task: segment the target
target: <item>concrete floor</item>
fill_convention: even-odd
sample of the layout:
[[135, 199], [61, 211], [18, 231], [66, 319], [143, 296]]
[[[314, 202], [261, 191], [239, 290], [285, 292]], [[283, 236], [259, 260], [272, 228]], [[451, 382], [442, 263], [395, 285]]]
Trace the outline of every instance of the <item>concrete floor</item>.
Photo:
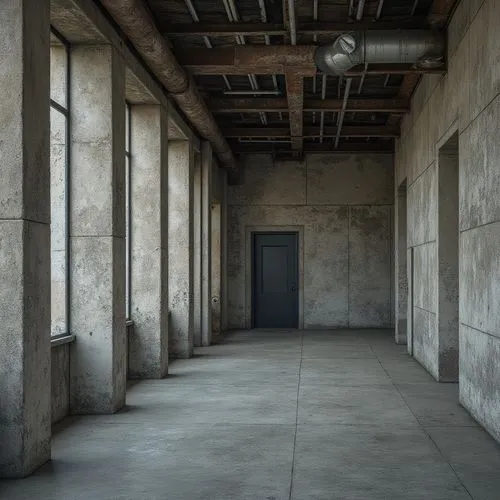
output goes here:
[[129, 389], [127, 409], [113, 416], [69, 417], [56, 431], [53, 442], [53, 461], [27, 480], [0, 482], [0, 498], [12, 500], [31, 499], [153, 500], [238, 499], [357, 499], [361, 500], [396, 499], [500, 499], [500, 447], [457, 403], [457, 385], [437, 383], [406, 354], [404, 347], [394, 345], [388, 331], [339, 331], [329, 332], [267, 331], [235, 332], [220, 345], [197, 350], [194, 359], [173, 362], [169, 379], [136, 383]]

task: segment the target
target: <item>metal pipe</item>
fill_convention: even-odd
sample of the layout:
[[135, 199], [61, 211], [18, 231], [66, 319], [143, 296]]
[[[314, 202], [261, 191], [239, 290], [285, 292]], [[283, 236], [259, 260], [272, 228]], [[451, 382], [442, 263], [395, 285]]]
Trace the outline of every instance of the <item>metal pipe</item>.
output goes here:
[[[185, 0], [185, 3], [189, 11], [192, 18], [196, 23], [200, 22], [200, 20], [196, 10], [192, 2], [192, 0]], [[205, 35], [203, 38], [205, 44], [207, 48], [213, 48], [213, 46], [211, 42], [209, 37]], [[222, 75], [222, 78], [228, 90], [231, 90], [231, 85], [226, 75]]]
[[316, 64], [321, 71], [334, 75], [341, 75], [357, 64], [398, 63], [414, 64], [423, 68], [436, 68], [442, 66], [445, 48], [444, 34], [430, 30], [399, 30], [397, 31], [360, 31], [341, 35], [332, 43], [318, 48], [315, 55]]
[[[224, 5], [229, 22], [236, 22], [239, 20], [239, 16], [234, 0], [223, 0]], [[256, 75], [250, 74], [247, 75], [250, 85], [253, 90], [258, 90], [259, 86], [255, 76]], [[236, 42], [240, 45], [245, 45], [246, 43], [245, 39], [243, 35], [236, 35]], [[263, 112], [259, 112], [259, 115], [263, 124], [267, 124], [267, 115]]]
[[364, 12], [365, 0], [359, 0], [356, 17], [356, 20], [360, 21], [363, 17]]
[[352, 18], [354, 10], [354, 0], [350, 0], [349, 4], [348, 13], [348, 18]]
[[362, 74], [358, 88], [358, 94], [360, 94], [362, 90], [368, 67], [368, 63], [365, 63], [364, 69]]
[[352, 82], [352, 78], [348, 78], [346, 81], [346, 85], [344, 94], [344, 98], [341, 113], [340, 111], [338, 122], [337, 133], [335, 141], [335, 148], [338, 148], [340, 136], [345, 114], [345, 111], [347, 107], [347, 103], [350, 91], [351, 84]]
[[[266, 23], [268, 19], [267, 18], [267, 12], [265, 2], [265, 0], [258, 0], [259, 5], [261, 13], [261, 22]], [[276, 91], [278, 91], [278, 86], [277, 79], [276, 75], [272, 75], [273, 86]], [[271, 44], [270, 37], [269, 35], [264, 35], [266, 45], [270, 45]], [[279, 114], [280, 120], [282, 120], [283, 116], [281, 112]]]
[[295, 8], [295, 4], [294, 0], [288, 0], [288, 4], [289, 24], [291, 44], [296, 46], [297, 38], [296, 23]]
[[231, 169], [236, 169], [236, 160], [226, 140], [221, 133], [203, 98], [198, 91], [193, 81], [179, 64], [163, 36], [158, 30], [152, 17], [145, 6], [142, 0], [122, 0], [118, 2], [111, 0], [101, 0], [101, 3], [107, 10], [126, 35], [152, 71], [172, 96], [188, 119], [198, 131], [202, 137], [210, 141], [218, 157], [225, 166]]
[[384, 3], [384, 0], [379, 0], [379, 1], [375, 17], [376, 20], [379, 20], [381, 16]]
[[[324, 72], [322, 78], [322, 84], [321, 99], [324, 100], [326, 96], [327, 76]], [[324, 142], [323, 141], [324, 123], [324, 111], [321, 111], [320, 118], [320, 143]]]
[[[313, 20], [317, 22], [318, 16], [318, 0], [314, 0], [313, 7]], [[313, 95], [317, 94], [316, 93], [317, 81], [317, 76], [316, 73], [313, 77]], [[314, 43], [317, 43], [317, 34], [313, 34], [313, 39]], [[313, 112], [313, 122], [315, 125], [316, 121], [316, 112]]]
[[414, 0], [414, 1], [410, 14], [412, 17], [415, 13], [416, 9], [418, 5], [418, 1], [420, 0]]
[[[318, 17], [318, 0], [314, 0], [313, 7], [313, 20], [316, 21], [317, 21]], [[316, 32], [313, 36], [313, 40], [316, 44], [317, 40], [317, 36]]]

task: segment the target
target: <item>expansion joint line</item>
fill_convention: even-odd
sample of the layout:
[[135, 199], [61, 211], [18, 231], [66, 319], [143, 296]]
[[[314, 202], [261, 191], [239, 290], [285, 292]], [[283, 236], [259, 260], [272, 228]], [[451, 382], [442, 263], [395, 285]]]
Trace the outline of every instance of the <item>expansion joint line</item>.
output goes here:
[[298, 427], [299, 409], [299, 402], [301, 379], [301, 373], [302, 369], [303, 357], [304, 337], [303, 330], [300, 330], [300, 358], [298, 374], [297, 394], [296, 403], [296, 408], [295, 429], [293, 445], [292, 462], [290, 484], [289, 496], [289, 500], [293, 499], [292, 498], [293, 490], [293, 482], [295, 466], [295, 461], [296, 447]]
[[[374, 350], [372, 345], [370, 343], [370, 348], [377, 361], [382, 369], [390, 380], [393, 387], [407, 407], [410, 412], [411, 413], [423, 432], [434, 446], [445, 462], [448, 463], [449, 467], [464, 490], [470, 497], [472, 499], [474, 498], [469, 490], [464, 483], [460, 478], [459, 474], [450, 462], [443, 454], [441, 450], [438, 445], [424, 426], [416, 414], [410, 406], [407, 401], [405, 397], [388, 372], [381, 362], [379, 357]], [[415, 360], [412, 358], [413, 362]]]

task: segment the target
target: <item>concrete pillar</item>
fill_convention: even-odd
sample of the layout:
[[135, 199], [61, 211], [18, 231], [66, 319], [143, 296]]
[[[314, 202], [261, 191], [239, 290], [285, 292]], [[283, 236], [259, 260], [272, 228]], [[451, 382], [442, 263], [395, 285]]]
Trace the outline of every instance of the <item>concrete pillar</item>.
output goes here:
[[26, 2], [19, 0], [5, 0], [0, 5], [0, 122], [1, 126], [0, 155], [0, 429], [0, 477], [22, 477], [28, 475], [50, 458], [51, 416], [50, 341], [50, 183], [49, 150], [50, 125], [49, 112], [49, 1]]
[[440, 152], [438, 166], [439, 191], [438, 204], [438, 257], [439, 273], [438, 294], [439, 298], [438, 313], [438, 333], [439, 337], [438, 366], [439, 380], [449, 382], [458, 381], [459, 371], [459, 229], [458, 225], [459, 209], [459, 196], [458, 181], [459, 173], [458, 154], [451, 152]]
[[132, 378], [161, 378], [166, 376], [168, 368], [168, 239], [168, 201], [168, 118], [165, 110], [160, 105], [136, 105], [131, 108], [131, 318], [134, 323], [129, 343], [129, 373]]
[[72, 137], [70, 210], [71, 214], [70, 235], [71, 267], [71, 330], [77, 337], [77, 342], [71, 345], [70, 370], [70, 409], [73, 414], [113, 413], [125, 405], [126, 381], [125, 273], [125, 107], [124, 91], [125, 70], [123, 61], [114, 48], [107, 46], [76, 46], [72, 51], [71, 78], [72, 92], [71, 131]]
[[408, 296], [407, 259], [407, 202], [406, 181], [398, 189], [396, 194], [395, 241], [395, 284], [396, 296], [395, 311], [396, 315], [395, 322], [395, 342], [398, 344], [407, 344], [407, 318]]
[[[212, 334], [214, 338], [221, 336], [221, 293], [222, 277], [221, 273], [222, 269], [221, 238], [221, 210], [220, 197], [213, 198], [212, 209], [212, 247], [211, 251], [212, 257], [211, 277], [212, 301]], [[218, 177], [219, 169], [215, 166], [215, 173]]]
[[193, 241], [193, 326], [194, 346], [202, 346], [202, 177], [201, 154], [194, 152], [194, 159], [193, 201], [193, 231], [194, 229]]
[[211, 283], [211, 249], [212, 245], [211, 241], [212, 235], [211, 227], [212, 217], [212, 183], [213, 157], [211, 145], [208, 141], [203, 141], [201, 150], [202, 190], [202, 199], [201, 222], [202, 229], [201, 274], [201, 304], [202, 346], [210, 346], [212, 339], [212, 313], [211, 298], [212, 294]]
[[227, 261], [228, 221], [228, 207], [227, 198], [228, 178], [227, 171], [221, 168], [220, 173], [220, 181], [221, 227], [221, 310], [221, 330], [223, 334], [226, 331], [228, 326], [228, 305], [227, 292], [228, 288]]
[[171, 316], [171, 330], [169, 350], [172, 357], [183, 358], [191, 358], [193, 351], [193, 205], [193, 193], [194, 153], [190, 141], [169, 141], [168, 160], [168, 227], [169, 309]]

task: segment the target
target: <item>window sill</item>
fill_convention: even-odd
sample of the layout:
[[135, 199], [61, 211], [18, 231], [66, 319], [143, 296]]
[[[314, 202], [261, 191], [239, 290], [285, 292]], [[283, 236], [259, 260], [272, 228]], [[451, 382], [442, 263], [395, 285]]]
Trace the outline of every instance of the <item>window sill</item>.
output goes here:
[[58, 347], [58, 346], [74, 342], [76, 339], [75, 335], [62, 335], [64, 336], [56, 337], [51, 339], [51, 347]]

